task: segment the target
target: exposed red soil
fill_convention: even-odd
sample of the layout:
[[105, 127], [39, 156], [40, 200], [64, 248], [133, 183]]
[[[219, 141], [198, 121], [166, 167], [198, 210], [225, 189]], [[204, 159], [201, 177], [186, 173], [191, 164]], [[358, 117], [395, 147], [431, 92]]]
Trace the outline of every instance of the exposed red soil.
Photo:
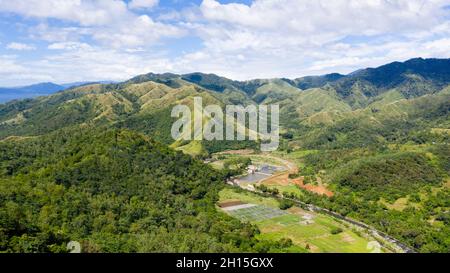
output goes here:
[[304, 177], [299, 177], [301, 178], [294, 179], [293, 178], [292, 183], [297, 185], [302, 188], [308, 191], [313, 192], [320, 195], [325, 195], [329, 197], [331, 197], [335, 194], [326, 188], [326, 187], [319, 185], [304, 184]]
[[[263, 181], [262, 183], [266, 185], [275, 185], [286, 186], [292, 184], [298, 185], [301, 188], [314, 193], [321, 195], [325, 195], [331, 198], [334, 194], [332, 191], [328, 190], [325, 186], [319, 185], [304, 184], [304, 177], [294, 178], [296, 179], [290, 179], [289, 177], [289, 173], [291, 172], [284, 172], [284, 173], [271, 177]], [[291, 171], [293, 173], [297, 173], [292, 170]]]
[[289, 174], [286, 172], [276, 175], [273, 176], [263, 181], [263, 184], [268, 185], [277, 185], [286, 186], [290, 184]]

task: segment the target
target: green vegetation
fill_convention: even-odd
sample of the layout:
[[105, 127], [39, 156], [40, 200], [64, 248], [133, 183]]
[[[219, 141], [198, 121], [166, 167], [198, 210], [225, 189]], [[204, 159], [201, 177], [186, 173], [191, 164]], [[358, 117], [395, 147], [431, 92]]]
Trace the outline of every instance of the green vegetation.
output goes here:
[[448, 240], [450, 232], [449, 226], [442, 221], [443, 225], [438, 224], [441, 215], [446, 215], [446, 211], [450, 208], [448, 200], [450, 200], [450, 191], [446, 189], [438, 192], [436, 195], [428, 195], [426, 201], [421, 203], [421, 207], [409, 206], [402, 210], [389, 209], [384, 205], [377, 202], [368, 202], [351, 195], [349, 191], [342, 191], [330, 199], [312, 194], [305, 191], [304, 196], [298, 199], [308, 203], [313, 203], [339, 213], [362, 221], [372, 225], [378, 229], [385, 232], [422, 252], [449, 252], [449, 242]]
[[[86, 252], [116, 252], [159, 251], [169, 252], [284, 251], [316, 251], [362, 251], [363, 244], [344, 228], [342, 233], [331, 234], [333, 227], [321, 228], [326, 237], [322, 240], [288, 237], [292, 233], [304, 235], [314, 231], [290, 223], [293, 218], [271, 219], [257, 225], [267, 231], [272, 226], [287, 227], [278, 233], [260, 232], [254, 226], [242, 223], [216, 211], [215, 204], [226, 177], [242, 173], [250, 162], [267, 162], [280, 165], [275, 157], [259, 152], [259, 143], [251, 141], [194, 141], [174, 142], [169, 133], [174, 120], [170, 115], [173, 105], [184, 104], [192, 107], [193, 97], [201, 96], [205, 104], [279, 104], [282, 137], [279, 151], [273, 154], [295, 162], [300, 170], [289, 177], [305, 176], [305, 183], [323, 183], [336, 194], [331, 198], [315, 195], [294, 185], [259, 187], [262, 191], [273, 195], [282, 194], [321, 206], [372, 225], [422, 252], [450, 252], [449, 202], [450, 198], [450, 60], [414, 59], [403, 63], [392, 63], [378, 68], [361, 70], [346, 76], [335, 74], [290, 80], [283, 79], [236, 81], [210, 74], [146, 74], [119, 84], [93, 84], [75, 88], [44, 97], [0, 104], [0, 251], [15, 252], [64, 252], [66, 242], [78, 239]], [[276, 200], [224, 189], [219, 197], [290, 210], [288, 204], [279, 204]], [[218, 151], [253, 148], [259, 154], [223, 156], [215, 170], [198, 161]], [[341, 243], [351, 236], [359, 247]]]
[[371, 148], [354, 149], [325, 150], [315, 153], [305, 153], [303, 157], [296, 158], [307, 166], [314, 166], [317, 173], [321, 170], [324, 174], [324, 178], [334, 189], [335, 194], [332, 198], [322, 197], [298, 188], [303, 194], [291, 194], [291, 196], [307, 203], [312, 203], [336, 212], [342, 215], [354, 218], [369, 224], [391, 235], [422, 252], [449, 252], [450, 243], [448, 239], [450, 235], [450, 227], [446, 216], [450, 208], [450, 189], [442, 182], [448, 180], [448, 157], [450, 153], [448, 146], [442, 145], [404, 145], [393, 146], [392, 150], [387, 148], [379, 150]]
[[343, 187], [347, 187], [359, 192], [363, 192], [364, 196], [369, 200], [377, 200], [381, 197], [393, 200], [414, 192], [427, 185], [434, 186], [439, 185], [442, 179], [437, 169], [433, 167], [429, 161], [423, 154], [417, 153], [398, 153], [394, 154], [379, 155], [365, 159], [360, 159], [352, 161], [340, 167], [333, 180]]
[[283, 200], [280, 200], [279, 208], [282, 210], [286, 210], [292, 207], [293, 205], [294, 207], [294, 203], [292, 201], [281, 199]]
[[231, 188], [227, 187], [220, 191], [219, 196], [219, 200], [223, 201], [224, 200], [237, 200], [241, 201], [245, 203], [249, 203], [253, 204], [262, 205], [269, 207], [278, 208], [279, 204], [280, 203], [276, 200], [272, 198], [267, 198], [254, 194], [251, 193], [239, 188]]
[[232, 157], [228, 159], [225, 159], [224, 162], [224, 167], [228, 169], [229, 168], [236, 169], [240, 171], [244, 171], [252, 162], [250, 158], [246, 157]]
[[176, 149], [194, 157], [200, 157], [198, 158], [207, 157], [207, 152], [199, 141], [192, 141], [187, 144], [183, 146], [176, 148]]
[[[332, 218], [328, 216], [305, 211], [294, 206], [292, 209], [285, 211], [283, 215], [267, 219], [253, 220], [252, 223], [255, 223], [262, 232], [256, 236], [260, 239], [275, 241], [289, 240], [293, 243], [292, 247], [287, 249], [290, 252], [339, 252], [341, 253], [368, 252], [367, 245], [370, 240], [359, 235], [349, 228], [344, 226]], [[232, 189], [226, 188], [220, 192], [220, 201], [239, 200], [243, 202], [270, 207], [277, 210], [279, 202], [272, 198], [262, 197], [253, 193], [246, 192], [238, 189]], [[308, 215], [311, 220], [307, 221], [301, 216]], [[235, 217], [240, 218], [240, 213], [233, 213]], [[336, 230], [341, 232], [332, 234]]]
[[269, 187], [263, 184], [261, 184], [256, 186], [255, 187], [255, 188], [263, 193], [267, 193], [275, 196], [279, 194], [279, 189], [276, 187]]
[[11, 252], [65, 252], [67, 243], [72, 240], [81, 242], [83, 251], [90, 252], [200, 252], [275, 251], [284, 244], [254, 239], [259, 230], [250, 225], [244, 224], [216, 211], [217, 192], [222, 188], [223, 175], [182, 153], [174, 151], [142, 135], [127, 130], [105, 130], [90, 128], [58, 131], [38, 138], [0, 142], [0, 251]]
[[339, 234], [343, 232], [342, 228], [336, 227], [337, 228], [334, 228], [330, 231], [332, 232], [330, 233], [334, 235]]
[[[302, 195], [302, 192], [297, 185], [291, 184], [287, 185], [263, 185], [270, 188], [275, 189], [284, 196], [297, 195], [299, 196]], [[262, 184], [261, 186], [263, 186]]]

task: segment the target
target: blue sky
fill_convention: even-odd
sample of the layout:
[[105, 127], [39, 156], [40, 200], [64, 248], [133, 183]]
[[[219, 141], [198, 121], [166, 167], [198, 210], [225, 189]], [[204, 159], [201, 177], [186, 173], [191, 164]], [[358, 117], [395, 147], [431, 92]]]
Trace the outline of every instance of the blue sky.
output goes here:
[[120, 81], [142, 73], [155, 72], [189, 73], [197, 71], [217, 74], [239, 80], [259, 78], [286, 77], [290, 78], [334, 72], [347, 73], [360, 68], [377, 66], [393, 61], [401, 61], [416, 57], [450, 58], [450, 0], [336, 0], [332, 1], [304, 0], [193, 0], [14, 0], [0, 0], [0, 86], [14, 86], [49, 81], [60, 83], [83, 81], [110, 80]]

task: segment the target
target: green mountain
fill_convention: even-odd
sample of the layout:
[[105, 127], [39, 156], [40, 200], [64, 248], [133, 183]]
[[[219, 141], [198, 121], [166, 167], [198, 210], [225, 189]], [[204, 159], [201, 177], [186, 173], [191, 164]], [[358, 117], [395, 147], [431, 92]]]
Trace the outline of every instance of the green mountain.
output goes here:
[[[211, 74], [194, 73], [185, 75], [167, 74], [149, 74], [138, 76], [126, 82], [115, 84], [95, 84], [78, 87], [46, 97], [8, 103], [0, 106], [0, 139], [15, 136], [31, 136], [44, 134], [63, 128], [87, 124], [102, 125], [107, 124], [116, 128], [126, 128], [150, 135], [156, 140], [166, 144], [173, 144], [170, 134], [170, 128], [174, 120], [170, 116], [171, 108], [180, 103], [192, 106], [193, 97], [202, 96], [205, 105], [210, 104], [226, 105], [231, 104], [279, 104], [281, 109], [280, 120], [283, 132], [294, 134], [294, 147], [313, 148], [320, 147], [324, 148], [355, 147], [363, 145], [382, 145], [393, 140], [404, 143], [415, 138], [420, 134], [432, 141], [431, 131], [436, 132], [436, 128], [447, 128], [449, 111], [449, 60], [423, 59], [415, 59], [402, 63], [397, 62], [372, 69], [359, 70], [346, 76], [335, 74], [313, 77], [306, 77], [294, 80], [280, 79], [241, 81], [234, 81]], [[251, 142], [235, 143], [202, 143], [200, 148], [197, 143], [187, 147], [197, 147], [196, 151], [214, 152], [223, 149], [255, 147]], [[434, 137], [441, 141], [444, 136]], [[304, 90], [305, 86], [313, 87]]]
[[290, 245], [256, 239], [257, 230], [248, 224], [244, 224], [216, 210], [218, 190], [222, 187], [224, 175], [188, 156], [160, 144], [141, 134], [126, 130], [113, 130], [84, 126], [72, 129], [66, 129], [38, 137], [11, 140], [0, 142], [0, 201], [0, 250], [8, 252], [65, 252], [68, 241], [79, 241], [86, 252], [201, 252], [276, 251]]
[[[91, 252], [135, 252], [156, 251], [175, 252], [282, 251], [289, 248], [289, 241], [259, 241], [255, 226], [240, 223], [216, 211], [217, 194], [229, 172], [212, 170], [196, 159], [224, 150], [250, 148], [258, 150], [259, 144], [251, 141], [174, 141], [169, 133], [174, 120], [169, 114], [175, 105], [184, 104], [193, 108], [193, 97], [202, 97], [204, 105], [253, 104], [279, 104], [282, 141], [278, 152], [295, 159], [314, 174], [320, 175], [336, 194], [331, 200], [305, 194], [306, 200], [372, 224], [423, 252], [444, 252], [449, 248], [448, 235], [448, 190], [442, 189], [443, 181], [449, 178], [450, 102], [450, 59], [413, 59], [402, 63], [396, 62], [376, 68], [363, 69], [347, 75], [333, 74], [292, 79], [264, 79], [237, 81], [211, 74], [196, 73], [180, 75], [170, 73], [141, 75], [122, 83], [84, 85], [43, 97], [0, 104], [0, 251], [19, 252], [63, 252], [68, 241], [78, 240]], [[390, 211], [383, 203], [411, 197], [420, 192], [416, 207], [399, 211]]]
[[345, 76], [338, 73], [331, 73], [333, 74], [329, 74], [321, 76], [308, 76], [292, 80], [286, 80], [291, 83], [290, 84], [295, 86], [303, 90], [309, 89], [312, 88], [319, 88], [324, 86], [329, 83], [333, 83], [345, 77]]

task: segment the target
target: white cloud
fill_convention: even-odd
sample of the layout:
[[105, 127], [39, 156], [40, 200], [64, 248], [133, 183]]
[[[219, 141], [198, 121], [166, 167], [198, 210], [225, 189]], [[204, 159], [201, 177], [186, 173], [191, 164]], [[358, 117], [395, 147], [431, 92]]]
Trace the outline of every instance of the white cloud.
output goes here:
[[3, 77], [8, 74], [15, 73], [20, 73], [25, 71], [25, 67], [17, 63], [16, 58], [15, 56], [7, 55], [0, 55], [0, 63], [2, 64], [0, 67], [0, 74]]
[[22, 43], [12, 42], [7, 45], [6, 48], [12, 50], [25, 51], [29, 51], [37, 49], [34, 46]]
[[[198, 5], [188, 5], [184, 10], [153, 9], [159, 2], [154, 0], [145, 1], [93, 0], [24, 0], [9, 1], [0, 0], [0, 12], [10, 12], [25, 18], [37, 19], [35, 25], [28, 25], [29, 38], [48, 43], [48, 51], [42, 54], [39, 61], [15, 60], [9, 62], [22, 68], [30, 69], [19, 73], [27, 75], [32, 72], [53, 78], [59, 82], [108, 79], [119, 80], [142, 73], [153, 72], [165, 72], [186, 73], [195, 71], [210, 72], [236, 79], [287, 77], [293, 78], [305, 75], [335, 72], [345, 73], [368, 66], [376, 66], [393, 61], [400, 61], [415, 57], [450, 57], [450, 10], [441, 8], [450, 4], [450, 0], [336, 0], [330, 1], [316, 0], [255, 0], [249, 5], [212, 0], [204, 0]], [[191, 37], [186, 44], [176, 44], [178, 37]]]
[[28, 30], [30, 38], [38, 40], [42, 40], [48, 42], [71, 42], [80, 40], [83, 36], [89, 36], [90, 28], [84, 27], [72, 26], [66, 27], [56, 26], [52, 26], [47, 23], [40, 23], [34, 26], [30, 26]]
[[370, 1], [348, 0], [320, 1], [298, 0], [256, 0], [249, 6], [242, 4], [221, 4], [215, 0], [203, 0], [200, 9], [204, 17], [209, 20], [230, 23], [236, 26], [240, 26], [266, 30], [287, 31], [293, 31], [297, 33], [307, 33], [335, 31], [347, 33], [372, 34], [411, 29], [426, 29], [437, 21], [438, 17], [445, 12], [440, 8], [450, 2], [446, 0], [433, 0], [429, 1], [415, 0], [374, 0]]
[[69, 44], [53, 44], [54, 51], [39, 60], [29, 60], [21, 62], [20, 67], [24, 69], [16, 74], [11, 73], [11, 79], [19, 80], [20, 75], [27, 75], [33, 72], [51, 78], [53, 82], [60, 83], [81, 81], [114, 80], [120, 81], [125, 80], [139, 74], [155, 71], [160, 72], [173, 70], [171, 62], [167, 59], [156, 55], [145, 53], [136, 54], [124, 52], [113, 49], [108, 49], [92, 46]]
[[[185, 33], [176, 26], [157, 22], [147, 15], [143, 15], [137, 14], [130, 10], [125, 2], [118, 0], [24, 0], [6, 1], [0, 0], [0, 12], [10, 12], [28, 17], [43, 18], [52, 18], [75, 24], [69, 27], [65, 26], [49, 26], [45, 24], [41, 24], [36, 27], [38, 32], [32, 32], [33, 36], [39, 36], [54, 42], [71, 41], [77, 41], [83, 36], [92, 37], [105, 45], [117, 48], [122, 47], [133, 47], [154, 44], [160, 40], [167, 37], [179, 37]], [[133, 1], [129, 3], [130, 7], [136, 8], [150, 7], [150, 4], [156, 5], [158, 1], [144, 1]]]
[[93, 29], [90, 32], [93, 38], [101, 42], [105, 45], [116, 48], [127, 47], [137, 47], [156, 43], [161, 39], [167, 37], [180, 37], [185, 35], [185, 31], [175, 26], [154, 21], [154, 20], [147, 15], [141, 15], [134, 18], [126, 23], [123, 23], [112, 28], [108, 27]]
[[109, 23], [113, 23], [115, 19], [130, 16], [126, 5], [123, 1], [111, 0], [24, 0], [6, 1], [2, 0], [0, 3], [0, 10], [20, 14], [28, 17], [49, 18], [53, 18], [75, 22], [85, 26], [100, 25], [104, 25]]
[[223, 4], [215, 0], [203, 0], [196, 13], [191, 12], [189, 17], [185, 16], [186, 26], [203, 40], [204, 48], [179, 59], [185, 66], [196, 70], [219, 73], [239, 79], [245, 79], [257, 77], [296, 77], [304, 75], [334, 72], [349, 72], [367, 66], [377, 66], [388, 62], [416, 57], [450, 57], [446, 40], [441, 40], [450, 37], [449, 24], [449, 10], [443, 10], [443, 6], [450, 4], [450, 0], [374, 0], [370, 1], [348, 0], [320, 1], [298, 0], [256, 0], [249, 5], [235, 3]]
[[159, 1], [160, 0], [133, 0], [129, 2], [128, 7], [130, 7], [132, 9], [147, 9], [152, 8], [158, 5]]
[[214, 0], [204, 0], [200, 6], [201, 14], [208, 24], [201, 24], [200, 31], [215, 47], [219, 46], [224, 50], [232, 50], [238, 47], [247, 48], [250, 40], [255, 40], [251, 44], [259, 48], [275, 48], [289, 46], [303, 46], [308, 43], [312, 45], [320, 45], [338, 40], [347, 36], [393, 34], [400, 36], [411, 32], [426, 31], [439, 24], [439, 20], [443, 17], [444, 11], [441, 7], [450, 1], [436, 0], [432, 1], [412, 0], [376, 0], [370, 1], [348, 0], [320, 1], [298, 0], [256, 0], [249, 6], [242, 4], [222, 4]]
[[2, 64], [0, 67], [0, 72], [1, 82], [2, 86], [15, 86], [24, 85], [24, 83], [30, 83], [48, 81], [52, 81], [53, 79], [50, 75], [43, 73], [38, 70], [33, 70], [23, 64], [21, 64], [15, 55], [0, 55], [0, 63]]
[[53, 50], [71, 50], [86, 49], [90, 49], [91, 47], [91, 46], [85, 43], [71, 42], [61, 42], [57, 43], [53, 43], [48, 46], [48, 49]]

